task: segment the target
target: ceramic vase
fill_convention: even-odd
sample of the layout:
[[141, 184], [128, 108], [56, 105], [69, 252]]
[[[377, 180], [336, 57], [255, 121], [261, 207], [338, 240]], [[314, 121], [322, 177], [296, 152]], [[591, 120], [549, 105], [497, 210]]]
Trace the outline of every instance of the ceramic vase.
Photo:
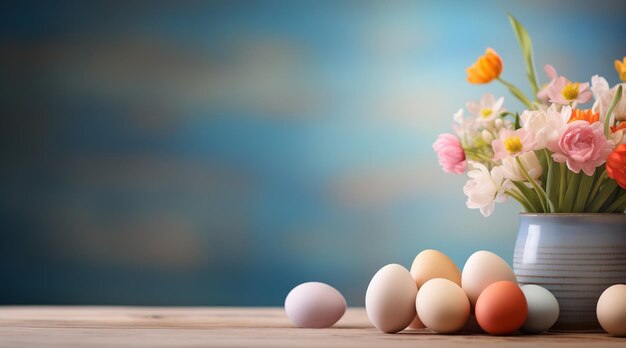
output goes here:
[[514, 253], [514, 271], [520, 285], [533, 284], [543, 286], [554, 294], [560, 304], [560, 316], [552, 330], [569, 331], [601, 331], [596, 315], [597, 301], [604, 290], [613, 284], [626, 284], [626, 214], [538, 214], [522, 213], [520, 217], [520, 225]]

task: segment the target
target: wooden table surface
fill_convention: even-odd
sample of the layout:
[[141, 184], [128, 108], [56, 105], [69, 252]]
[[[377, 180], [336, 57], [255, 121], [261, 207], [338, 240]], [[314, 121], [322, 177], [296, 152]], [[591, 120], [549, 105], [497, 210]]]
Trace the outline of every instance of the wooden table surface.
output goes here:
[[427, 330], [411, 330], [396, 334], [383, 334], [371, 326], [362, 307], [349, 309], [342, 319], [331, 329], [300, 329], [292, 326], [281, 308], [122, 307], [0, 307], [0, 347], [207, 347], [212, 346], [229, 347], [431, 347], [478, 346], [482, 347], [499, 346], [558, 346], [569, 347], [592, 346], [598, 347], [613, 346], [626, 347], [626, 338], [616, 338], [605, 334], [567, 333], [552, 333], [528, 336], [519, 335], [499, 337], [478, 334], [466, 335], [440, 335], [431, 333]]

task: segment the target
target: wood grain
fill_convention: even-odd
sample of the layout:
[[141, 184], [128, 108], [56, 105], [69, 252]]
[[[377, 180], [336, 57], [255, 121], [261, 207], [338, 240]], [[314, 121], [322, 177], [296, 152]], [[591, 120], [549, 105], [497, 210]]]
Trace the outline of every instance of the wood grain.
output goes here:
[[478, 346], [482, 347], [503, 346], [581, 347], [586, 346], [626, 346], [626, 338], [617, 338], [598, 333], [552, 333], [530, 336], [519, 335], [498, 337], [476, 334], [452, 335], [440, 335], [431, 333], [427, 330], [411, 330], [396, 334], [383, 334], [371, 326], [363, 308], [349, 309], [345, 316], [331, 329], [300, 329], [292, 326], [281, 308], [237, 308], [155, 307], [0, 307], [0, 347], [234, 347], [389, 347]]

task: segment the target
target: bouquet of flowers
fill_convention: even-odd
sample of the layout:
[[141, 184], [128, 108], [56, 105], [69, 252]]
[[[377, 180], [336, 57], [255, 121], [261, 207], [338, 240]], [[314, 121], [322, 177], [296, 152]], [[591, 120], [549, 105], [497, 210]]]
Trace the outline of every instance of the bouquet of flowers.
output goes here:
[[[467, 70], [467, 80], [474, 84], [486, 84], [495, 80], [505, 85], [514, 97], [520, 100], [527, 108], [520, 113], [504, 110], [503, 97], [496, 98], [491, 94], [485, 94], [479, 102], [467, 102], [466, 108], [470, 115], [464, 116], [464, 109], [460, 109], [454, 116], [454, 133], [441, 134], [433, 145], [444, 172], [458, 174], [467, 173], [469, 179], [463, 189], [468, 198], [467, 206], [488, 216], [493, 212], [495, 203], [504, 201], [509, 197], [519, 202], [526, 212], [545, 213], [623, 213], [626, 209], [626, 83], [619, 84], [611, 88], [605, 78], [595, 75], [590, 82], [573, 82], [557, 73], [554, 67], [546, 64], [545, 71], [550, 81], [540, 88], [536, 77], [531, 39], [522, 25], [513, 16], [508, 16], [520, 44], [526, 65], [527, 76], [534, 96], [532, 101], [519, 88], [501, 78], [503, 64], [496, 51], [490, 48]], [[615, 67], [621, 80], [626, 82], [626, 56], [622, 61], [616, 60]], [[590, 108], [581, 107], [594, 99]]]

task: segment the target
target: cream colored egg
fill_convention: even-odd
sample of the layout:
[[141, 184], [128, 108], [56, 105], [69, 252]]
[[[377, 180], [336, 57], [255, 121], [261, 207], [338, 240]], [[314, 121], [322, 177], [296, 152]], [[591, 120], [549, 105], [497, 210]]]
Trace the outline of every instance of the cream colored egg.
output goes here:
[[[421, 329], [425, 328], [425, 326], [421, 321], [418, 315], [416, 315], [414, 319], [411, 323], [407, 328], [408, 329]], [[419, 294], [419, 291], [418, 292]]]
[[420, 319], [426, 327], [436, 332], [443, 333], [452, 333], [457, 331], [464, 327], [470, 315], [470, 303], [465, 293], [461, 287], [455, 283], [447, 279], [439, 278], [429, 280], [425, 283], [417, 294], [416, 303], [416, 310]]
[[462, 274], [462, 288], [466, 293], [470, 301], [472, 306], [474, 306], [479, 296], [484, 289], [495, 282], [502, 281], [508, 281], [517, 283], [516, 278], [511, 268], [504, 260], [494, 253], [487, 251], [477, 251], [469, 257], [464, 266]]
[[365, 304], [368, 317], [374, 326], [383, 332], [388, 333], [393, 333], [401, 331], [411, 324], [416, 315], [415, 303], [417, 292], [417, 287], [413, 278], [408, 270], [402, 266], [397, 264], [390, 264], [380, 269], [374, 276], [370, 282], [366, 293]]
[[608, 288], [603, 292], [598, 301], [596, 310], [598, 320], [605, 331], [614, 336], [626, 336], [626, 285], [622, 284], [617, 284]]
[[454, 262], [446, 255], [436, 250], [428, 249], [419, 253], [414, 260], [411, 267], [411, 274], [415, 280], [418, 287], [419, 288], [430, 279], [439, 278], [447, 279], [461, 286], [461, 272]]

